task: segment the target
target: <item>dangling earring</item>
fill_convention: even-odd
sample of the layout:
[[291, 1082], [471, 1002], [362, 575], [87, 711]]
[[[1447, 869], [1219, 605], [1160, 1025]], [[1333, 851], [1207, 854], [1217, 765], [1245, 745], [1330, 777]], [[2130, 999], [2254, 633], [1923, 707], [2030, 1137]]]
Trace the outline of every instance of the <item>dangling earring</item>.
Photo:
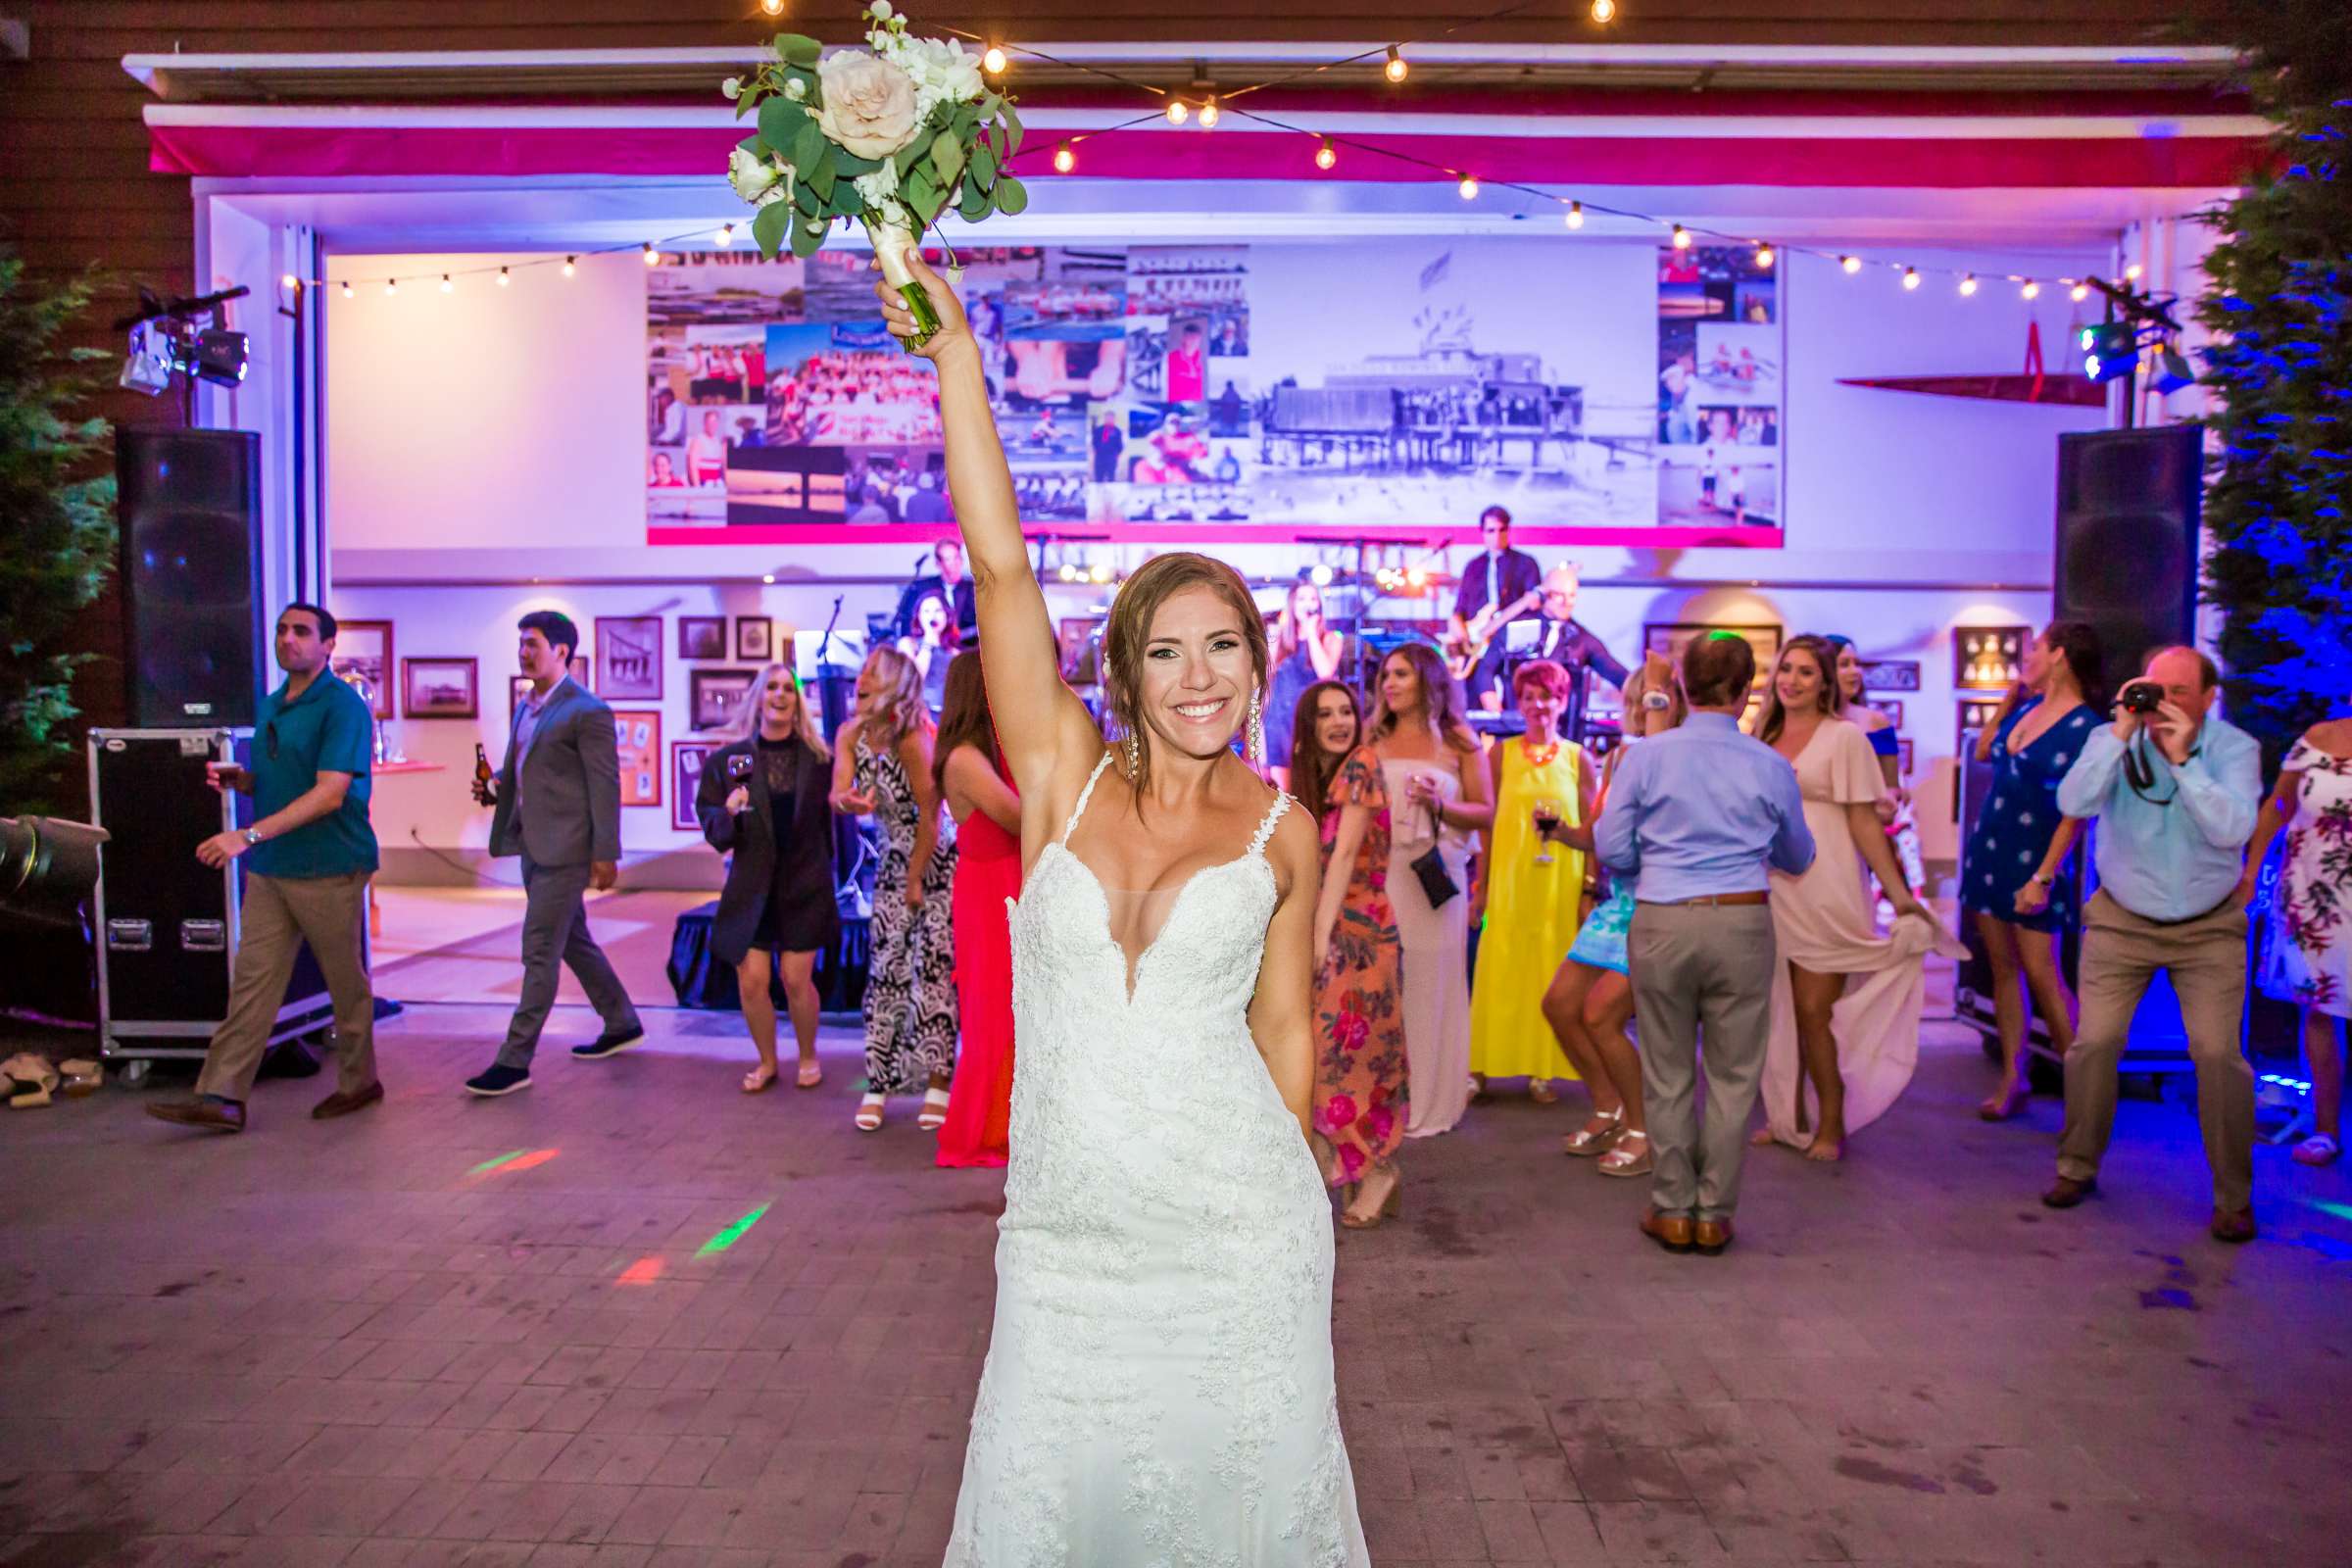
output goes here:
[[1253, 769], [1263, 772], [1265, 765], [1265, 742], [1259, 694], [1253, 690], [1248, 711], [1248, 736], [1247, 745], [1249, 760]]
[[1128, 778], [1132, 783], [1140, 774], [1140, 743], [1136, 731], [1130, 729], [1123, 742]]

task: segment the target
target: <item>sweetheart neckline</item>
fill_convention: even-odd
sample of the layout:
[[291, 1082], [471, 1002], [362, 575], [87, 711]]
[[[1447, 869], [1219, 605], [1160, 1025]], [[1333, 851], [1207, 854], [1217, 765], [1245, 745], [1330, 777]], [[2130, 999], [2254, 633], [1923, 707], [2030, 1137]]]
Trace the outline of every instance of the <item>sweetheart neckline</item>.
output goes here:
[[1051, 841], [1040, 854], [1040, 864], [1046, 854], [1056, 850], [1078, 869], [1095, 892], [1102, 910], [1101, 935], [1103, 945], [1120, 957], [1125, 970], [1124, 1002], [1132, 1008], [1144, 966], [1159, 947], [1193, 886], [1203, 877], [1251, 862], [1264, 866], [1270, 878], [1273, 871], [1261, 849], [1251, 848], [1238, 857], [1197, 869], [1182, 882], [1159, 929], [1140, 953], [1132, 957], [1111, 933], [1107, 887], [1096, 872], [1060, 840]]

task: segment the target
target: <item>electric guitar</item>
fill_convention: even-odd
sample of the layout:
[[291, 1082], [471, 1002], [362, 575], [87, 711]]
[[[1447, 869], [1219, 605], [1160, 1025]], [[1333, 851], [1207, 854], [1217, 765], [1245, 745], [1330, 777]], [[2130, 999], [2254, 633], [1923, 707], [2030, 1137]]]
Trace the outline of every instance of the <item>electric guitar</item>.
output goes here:
[[1459, 637], [1448, 636], [1442, 645], [1446, 666], [1454, 680], [1466, 680], [1490, 649], [1495, 632], [1507, 621], [1542, 603], [1544, 591], [1540, 585], [1518, 599], [1501, 606], [1490, 605], [1475, 613]]

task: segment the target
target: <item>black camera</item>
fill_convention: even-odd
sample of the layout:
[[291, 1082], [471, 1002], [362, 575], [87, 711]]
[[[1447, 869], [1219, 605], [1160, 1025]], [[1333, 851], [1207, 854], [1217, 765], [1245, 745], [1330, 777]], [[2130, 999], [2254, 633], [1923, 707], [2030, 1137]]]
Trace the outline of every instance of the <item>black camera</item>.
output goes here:
[[2126, 712], [2144, 715], [2157, 713], [2164, 700], [2164, 692], [2162, 687], [2151, 681], [2135, 681], [2126, 685], [2120, 695], [2120, 705]]
[[96, 884], [99, 873], [98, 848], [110, 837], [104, 830], [88, 824], [34, 816], [16, 818], [0, 816], [0, 915], [38, 925], [70, 926], [77, 922], [80, 903]]

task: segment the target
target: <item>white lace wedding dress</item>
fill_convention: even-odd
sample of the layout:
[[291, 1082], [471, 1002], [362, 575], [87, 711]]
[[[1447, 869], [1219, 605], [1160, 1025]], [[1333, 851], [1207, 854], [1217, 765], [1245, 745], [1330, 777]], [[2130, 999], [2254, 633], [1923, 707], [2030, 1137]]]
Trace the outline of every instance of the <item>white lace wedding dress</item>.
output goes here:
[[1289, 799], [1278, 798], [1241, 858], [1202, 869], [1183, 885], [1129, 981], [1126, 956], [1111, 935], [1105, 889], [1065, 845], [1103, 771], [1099, 762], [1059, 837], [1042, 853], [1010, 916], [1018, 1064], [1010, 1103], [1010, 1157], [996, 1259], [998, 1294], [992, 1341], [978, 1392], [946, 1568], [1355, 1568], [1368, 1563], [1338, 1416], [1331, 1345], [1332, 1223], [1319, 1170], [1258, 1054], [1246, 1019], [1277, 893], [1263, 850]]

